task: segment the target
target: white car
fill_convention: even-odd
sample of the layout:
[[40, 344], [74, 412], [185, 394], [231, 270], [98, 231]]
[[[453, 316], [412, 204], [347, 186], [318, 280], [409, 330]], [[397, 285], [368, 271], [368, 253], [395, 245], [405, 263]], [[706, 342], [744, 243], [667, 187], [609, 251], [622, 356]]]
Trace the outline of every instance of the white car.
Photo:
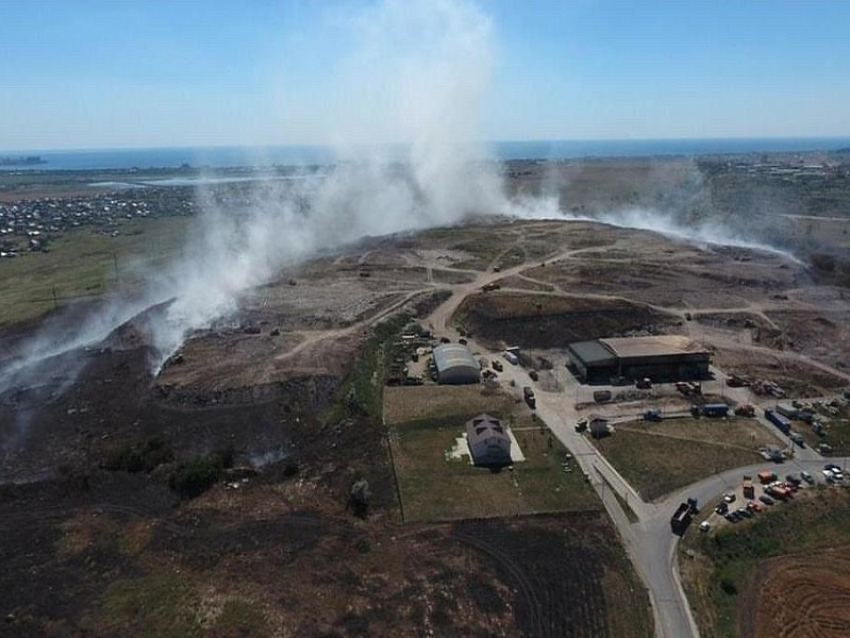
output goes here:
[[699, 530], [702, 532], [707, 532], [709, 531], [711, 526], [709, 521], [703, 521], [699, 526]]
[[737, 496], [733, 493], [727, 493], [723, 496], [723, 500], [727, 503], [731, 503], [735, 501]]
[[831, 483], [835, 481], [835, 477], [833, 472], [831, 470], [825, 469], [822, 472], [822, 473], [824, 477], [827, 482]]

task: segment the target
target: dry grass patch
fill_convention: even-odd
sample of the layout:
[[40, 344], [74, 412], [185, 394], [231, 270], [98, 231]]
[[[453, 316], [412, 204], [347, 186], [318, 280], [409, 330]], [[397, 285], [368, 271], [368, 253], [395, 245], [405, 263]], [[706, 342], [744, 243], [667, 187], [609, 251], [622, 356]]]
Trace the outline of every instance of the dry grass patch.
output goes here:
[[391, 437], [405, 521], [432, 521], [509, 516], [547, 512], [596, 510], [600, 507], [595, 493], [585, 481], [581, 472], [573, 462], [571, 472], [565, 472], [563, 466], [567, 452], [545, 426], [517, 430], [515, 435], [526, 460], [515, 464], [512, 469], [505, 468], [495, 471], [470, 465], [467, 457], [451, 460], [447, 454], [464, 431], [464, 423], [476, 413], [400, 423], [391, 428]]
[[784, 443], [769, 431], [755, 419], [742, 418], [712, 419], [706, 418], [700, 419], [684, 418], [666, 419], [660, 422], [637, 421], [619, 424], [614, 427], [619, 431], [627, 431], [651, 435], [716, 444], [722, 446], [754, 450], [765, 445], [774, 445], [784, 447]]
[[594, 442], [600, 451], [641, 495], [646, 500], [653, 500], [684, 486], [721, 471], [754, 463], [761, 458], [755, 450], [724, 446], [713, 443], [660, 436], [634, 431], [618, 429], [614, 436]]
[[457, 414], [482, 413], [507, 413], [513, 404], [513, 400], [504, 394], [486, 389], [481, 384], [457, 386], [439, 386], [435, 385], [388, 387], [383, 390], [384, 402], [383, 406], [384, 420], [387, 425], [423, 419], [444, 417]]

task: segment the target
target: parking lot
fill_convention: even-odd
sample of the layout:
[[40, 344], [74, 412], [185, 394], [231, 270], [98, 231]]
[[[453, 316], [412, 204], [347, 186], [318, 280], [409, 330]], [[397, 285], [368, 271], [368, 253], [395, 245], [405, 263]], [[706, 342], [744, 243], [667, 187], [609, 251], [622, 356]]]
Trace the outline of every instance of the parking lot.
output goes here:
[[[791, 467], [784, 474], [782, 465], [763, 470], [755, 475], [741, 475], [741, 481], [736, 485], [732, 486], [718, 498], [704, 506], [699, 520], [698, 529], [703, 533], [744, 522], [757, 516], [769, 513], [775, 507], [782, 507], [785, 502], [794, 499], [808, 498], [818, 490], [830, 487], [850, 487], [845, 468], [826, 462], [821, 469], [797, 470]], [[745, 484], [749, 478], [752, 488], [749, 498], [745, 493]]]

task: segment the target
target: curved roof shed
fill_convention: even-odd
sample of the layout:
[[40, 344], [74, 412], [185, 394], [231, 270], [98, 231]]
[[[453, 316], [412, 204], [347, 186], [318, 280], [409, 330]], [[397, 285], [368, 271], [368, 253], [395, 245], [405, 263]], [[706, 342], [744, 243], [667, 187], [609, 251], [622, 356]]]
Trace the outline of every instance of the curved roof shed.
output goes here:
[[437, 371], [438, 384], [465, 384], [478, 383], [480, 379], [480, 366], [467, 347], [460, 344], [449, 343], [435, 347], [433, 351], [434, 361]]

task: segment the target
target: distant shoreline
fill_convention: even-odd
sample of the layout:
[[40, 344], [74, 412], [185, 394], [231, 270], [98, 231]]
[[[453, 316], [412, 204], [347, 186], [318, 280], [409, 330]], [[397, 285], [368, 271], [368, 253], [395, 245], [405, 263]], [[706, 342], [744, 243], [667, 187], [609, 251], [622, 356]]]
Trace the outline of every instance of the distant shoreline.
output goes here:
[[[341, 156], [328, 146], [272, 146], [263, 148], [218, 147], [194, 148], [100, 149], [19, 151], [7, 152], [0, 157], [19, 159], [37, 158], [39, 163], [7, 164], [0, 161], [0, 170], [44, 171], [121, 170], [125, 171], [161, 169], [206, 169], [325, 165], [352, 160], [353, 154]], [[764, 138], [629, 140], [566, 140], [498, 141], [481, 144], [479, 157], [483, 160], [562, 160], [750, 154], [764, 153], [845, 152], [850, 146], [850, 137], [827, 138]], [[406, 159], [405, 147], [397, 144], [363, 149], [363, 156], [378, 155], [384, 158]]]
[[0, 166], [5, 167], [19, 167], [48, 164], [48, 162], [37, 155], [5, 155], [0, 157]]

